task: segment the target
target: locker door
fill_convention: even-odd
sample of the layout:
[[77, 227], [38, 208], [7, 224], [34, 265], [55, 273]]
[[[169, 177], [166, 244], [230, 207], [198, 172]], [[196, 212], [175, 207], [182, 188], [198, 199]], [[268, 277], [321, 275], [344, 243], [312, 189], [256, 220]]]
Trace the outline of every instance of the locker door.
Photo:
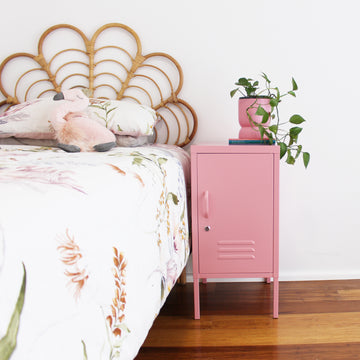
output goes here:
[[199, 269], [201, 273], [212, 273], [267, 272], [272, 271], [273, 253], [273, 154], [198, 154], [198, 213], [199, 235]]

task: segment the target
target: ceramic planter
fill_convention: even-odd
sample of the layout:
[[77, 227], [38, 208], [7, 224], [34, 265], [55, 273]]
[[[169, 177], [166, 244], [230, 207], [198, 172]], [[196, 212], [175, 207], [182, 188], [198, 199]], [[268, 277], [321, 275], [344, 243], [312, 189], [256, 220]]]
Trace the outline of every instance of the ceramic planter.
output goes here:
[[[271, 110], [270, 99], [265, 97], [243, 97], [239, 98], [238, 105], [238, 113], [239, 123], [241, 128], [239, 134], [239, 139], [257, 140], [262, 138], [257, 127], [249, 121], [249, 115], [254, 122], [261, 123], [262, 119], [262, 115], [255, 115], [256, 112], [260, 104], [270, 115]], [[268, 126], [270, 122], [270, 116], [269, 119], [263, 126]]]

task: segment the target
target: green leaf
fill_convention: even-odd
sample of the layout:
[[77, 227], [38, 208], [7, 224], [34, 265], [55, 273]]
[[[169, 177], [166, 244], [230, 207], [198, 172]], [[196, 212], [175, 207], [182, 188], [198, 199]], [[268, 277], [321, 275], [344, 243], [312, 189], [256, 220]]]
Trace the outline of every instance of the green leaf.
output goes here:
[[0, 348], [1, 360], [8, 360], [11, 356], [16, 347], [17, 337], [20, 321], [20, 316], [23, 308], [25, 296], [26, 284], [26, 270], [23, 264], [24, 275], [23, 276], [22, 283], [16, 304], [9, 323], [7, 331], [4, 337], [0, 341]]
[[297, 143], [299, 133], [302, 131], [302, 128], [298, 127], [294, 127], [290, 129], [289, 134], [290, 138], [289, 142], [289, 146], [290, 146], [294, 143]]
[[230, 92], [230, 96], [233, 97], [236, 93], [238, 90], [239, 89], [234, 89]]
[[297, 114], [290, 116], [289, 122], [293, 124], [300, 124], [306, 121], [305, 120], [302, 116], [301, 116]]
[[296, 95], [294, 91], [288, 91], [288, 94], [293, 95], [291, 96], [296, 97]]
[[255, 114], [258, 115], [263, 116], [268, 113], [266, 111], [261, 105], [259, 105]]
[[265, 73], [263, 71], [262, 76], [269, 85], [271, 82]]
[[290, 128], [289, 135], [290, 133], [290, 137], [295, 138], [293, 139], [297, 138], [298, 134], [303, 130], [301, 127], [292, 127], [294, 128]]
[[254, 96], [255, 94], [256, 88], [252, 86], [247, 86], [249, 87], [245, 87], [245, 90], [247, 94], [247, 96]]
[[295, 163], [295, 159], [292, 155], [290, 150], [288, 148], [287, 155], [288, 155], [286, 161], [286, 163], [291, 164], [291, 165]]
[[273, 140], [275, 140], [271, 132], [267, 132], [268, 139], [268, 143], [272, 144], [273, 142]]
[[277, 106], [279, 102], [277, 99], [273, 98], [270, 100], [270, 104], [273, 108]]
[[267, 112], [265, 112], [262, 117], [262, 119], [261, 123], [264, 124], [268, 121], [269, 117], [269, 113]]
[[257, 127], [259, 128], [260, 136], [261, 134], [261, 139], [263, 139], [265, 131], [264, 127], [262, 126]]
[[292, 87], [293, 89], [291, 90], [295, 91], [298, 90], [298, 86], [294, 78], [292, 78]]
[[247, 86], [251, 85], [249, 81], [250, 79], [250, 81], [253, 79], [241, 78], [234, 84], [236, 85], [243, 86]]
[[281, 100], [281, 94], [279, 89], [278, 88], [278, 87], [275, 88], [276, 92], [276, 99], [278, 102], [278, 104]]
[[287, 150], [287, 146], [284, 142], [280, 142], [279, 144], [280, 148], [280, 158], [281, 158], [286, 154]]
[[298, 158], [302, 150], [302, 145], [298, 145], [298, 147], [295, 157], [296, 160]]
[[274, 133], [275, 134], [276, 134], [278, 130], [278, 126], [276, 125], [270, 125], [268, 129]]
[[310, 160], [310, 154], [307, 152], [303, 152], [303, 162], [306, 169], [308, 165]]

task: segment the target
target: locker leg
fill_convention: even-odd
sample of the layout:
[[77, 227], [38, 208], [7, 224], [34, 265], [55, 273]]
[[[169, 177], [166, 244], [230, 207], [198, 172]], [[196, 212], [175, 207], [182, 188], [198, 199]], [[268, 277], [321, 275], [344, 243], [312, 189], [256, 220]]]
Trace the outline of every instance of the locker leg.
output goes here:
[[273, 282], [273, 318], [278, 318], [279, 306], [279, 282], [278, 277], [274, 277]]
[[199, 280], [198, 278], [194, 278], [193, 282], [194, 290], [194, 318], [196, 319], [200, 319], [200, 303], [199, 284]]

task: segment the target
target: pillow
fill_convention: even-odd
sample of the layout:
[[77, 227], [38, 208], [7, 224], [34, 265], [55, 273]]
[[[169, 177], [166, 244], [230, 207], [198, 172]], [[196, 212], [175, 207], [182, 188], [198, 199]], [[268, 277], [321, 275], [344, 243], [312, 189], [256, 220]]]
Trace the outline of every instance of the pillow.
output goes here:
[[90, 104], [88, 108], [88, 113], [90, 117], [105, 126], [117, 135], [129, 135], [135, 137], [153, 135], [153, 129], [156, 123], [157, 118], [156, 113], [153, 109], [147, 106], [136, 103], [123, 100], [90, 99]]
[[[153, 129], [155, 125], [157, 117], [155, 111], [149, 107], [135, 103], [121, 100], [90, 99], [90, 104], [88, 108], [88, 114], [90, 117], [109, 129], [116, 135], [125, 135], [133, 137], [148, 136], [153, 135]], [[50, 119], [59, 103], [58, 101], [54, 101], [52, 97], [44, 97], [13, 106], [4, 113], [0, 115], [0, 138], [16, 137], [19, 138], [44, 139], [54, 139], [54, 134], [50, 125]], [[140, 140], [146, 142], [145, 140]]]
[[52, 97], [47, 98], [41, 98], [19, 104], [12, 107], [2, 114], [0, 114], [0, 138], [16, 137], [21, 138], [46, 139], [53, 139], [54, 136], [49, 123], [51, 115], [57, 105], [57, 103], [53, 101]]

